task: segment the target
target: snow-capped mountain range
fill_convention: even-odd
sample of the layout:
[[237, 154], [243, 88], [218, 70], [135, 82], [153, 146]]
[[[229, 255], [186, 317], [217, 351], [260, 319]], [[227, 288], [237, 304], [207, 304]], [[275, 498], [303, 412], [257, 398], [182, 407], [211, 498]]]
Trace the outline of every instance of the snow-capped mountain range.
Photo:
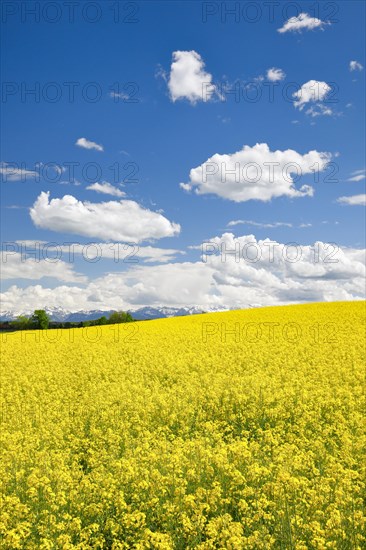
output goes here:
[[[179, 308], [160, 306], [146, 306], [133, 310], [128, 310], [134, 319], [139, 320], [144, 320], [189, 315], [211, 312], [225, 311], [226, 308], [213, 307], [207, 308], [202, 308], [197, 306], [191, 307], [183, 307]], [[107, 317], [115, 310], [94, 310], [84, 311], [84, 310], [73, 312], [60, 308], [45, 308], [46, 313], [49, 315], [51, 321], [62, 322], [76, 322], [97, 319], [104, 315]], [[0, 322], [13, 320], [20, 315], [30, 316], [34, 311], [24, 311], [20, 312], [2, 311], [0, 314]]]

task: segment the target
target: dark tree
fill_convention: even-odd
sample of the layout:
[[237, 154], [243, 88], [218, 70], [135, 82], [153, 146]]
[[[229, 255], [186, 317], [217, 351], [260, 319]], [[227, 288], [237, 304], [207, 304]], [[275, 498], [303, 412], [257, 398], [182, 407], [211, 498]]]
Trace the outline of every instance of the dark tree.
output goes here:
[[47, 329], [49, 326], [49, 317], [45, 311], [46, 310], [35, 310], [33, 315], [32, 316], [31, 321], [34, 328], [37, 328], [43, 330]]
[[111, 314], [108, 322], [111, 324], [124, 323], [128, 322], [132, 322], [133, 320], [132, 316], [127, 312], [120, 311], [116, 311]]
[[25, 316], [19, 315], [15, 320], [11, 321], [10, 326], [18, 330], [25, 330], [29, 328], [30, 328], [31, 322], [29, 318]]

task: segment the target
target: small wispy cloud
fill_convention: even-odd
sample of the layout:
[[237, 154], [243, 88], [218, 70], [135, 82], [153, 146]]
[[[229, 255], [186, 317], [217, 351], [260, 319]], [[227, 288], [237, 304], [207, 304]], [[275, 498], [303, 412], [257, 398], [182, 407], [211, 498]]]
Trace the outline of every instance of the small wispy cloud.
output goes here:
[[279, 33], [294, 32], [301, 32], [305, 30], [315, 30], [313, 29], [324, 30], [324, 25], [330, 25], [330, 21], [322, 21], [320, 18], [312, 17], [308, 14], [303, 12], [296, 16], [289, 18], [284, 24], [281, 28], [277, 29]]
[[365, 174], [360, 174], [358, 175], [352, 176], [352, 177], [347, 179], [347, 181], [358, 182], [364, 180], [366, 176]]
[[347, 196], [343, 196], [338, 198], [336, 202], [347, 205], [357, 205], [366, 206], [366, 194], [358, 194], [360, 195]]
[[291, 223], [287, 222], [272, 222], [270, 223], [258, 222], [250, 220], [233, 220], [228, 223], [226, 227], [233, 227], [239, 225], [248, 225], [261, 228], [272, 228], [285, 227], [294, 228], [292, 227], [305, 228], [311, 227], [314, 225], [311, 223], [302, 223], [297, 226]]
[[117, 92], [111, 91], [109, 94], [110, 97], [114, 99], [121, 99], [126, 101], [130, 99], [130, 95], [126, 93], [122, 92]]
[[274, 228], [283, 226], [284, 227], [292, 227], [294, 226], [290, 223], [282, 222], [275, 222], [269, 223], [257, 222], [250, 220], [233, 220], [228, 223], [227, 227], [232, 227], [238, 225], [249, 225], [257, 227], [268, 228]]
[[218, 115], [217, 118], [224, 124], [230, 123], [231, 119], [230, 117], [221, 116], [223, 115]]
[[283, 80], [286, 76], [286, 75], [282, 69], [273, 67], [269, 69], [268, 68], [266, 75], [268, 80], [272, 82], [277, 82]]
[[127, 194], [114, 186], [108, 182], [103, 182], [101, 183], [95, 183], [90, 185], [85, 188], [88, 190], [92, 190], [98, 193], [100, 193], [118, 197], [123, 197]]
[[351, 172], [351, 177], [347, 179], [347, 181], [356, 182], [357, 182], [361, 181], [366, 178], [366, 169], [360, 169], [362, 170], [358, 170]]
[[351, 61], [350, 60], [349, 69], [351, 72], [356, 71], [362, 71], [363, 69], [363, 65], [359, 62], [355, 60]]
[[313, 118], [320, 116], [330, 116], [334, 114], [333, 110], [329, 107], [321, 104], [317, 104], [317, 105], [311, 107], [305, 111], [305, 113]]
[[101, 152], [105, 151], [104, 150], [103, 146], [87, 139], [83, 137], [78, 139], [77, 140], [75, 144], [76, 145], [82, 148], [90, 150], [95, 150]]
[[0, 181], [4, 182], [9, 181], [24, 181], [28, 178], [33, 178], [39, 175], [37, 171], [29, 170], [15, 163], [11, 163], [1, 162], [0, 165]]

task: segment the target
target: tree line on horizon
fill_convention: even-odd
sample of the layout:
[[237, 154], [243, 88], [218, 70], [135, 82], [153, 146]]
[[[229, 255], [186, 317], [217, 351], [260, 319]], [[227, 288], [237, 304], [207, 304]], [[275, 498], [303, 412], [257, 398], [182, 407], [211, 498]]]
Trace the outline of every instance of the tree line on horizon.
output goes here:
[[62, 322], [55, 321], [51, 321], [45, 310], [34, 310], [34, 313], [30, 316], [21, 315], [12, 321], [8, 321], [1, 323], [1, 328], [5, 330], [29, 330], [33, 329], [40, 330], [64, 328], [64, 329], [73, 328], [80, 328], [84, 327], [106, 325], [111, 324], [126, 323], [135, 321], [130, 313], [122, 311], [116, 311], [110, 314], [109, 317], [103, 316], [93, 320], [88, 320], [77, 322], [66, 321]]

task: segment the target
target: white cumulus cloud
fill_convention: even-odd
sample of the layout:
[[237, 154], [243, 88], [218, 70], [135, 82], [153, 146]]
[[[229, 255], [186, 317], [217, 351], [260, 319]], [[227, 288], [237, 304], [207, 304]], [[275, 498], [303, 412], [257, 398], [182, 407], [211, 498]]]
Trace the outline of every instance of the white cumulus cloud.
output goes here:
[[94, 237], [106, 240], [137, 242], [174, 236], [180, 233], [180, 225], [171, 222], [160, 214], [141, 207], [138, 203], [131, 200], [112, 201], [99, 203], [81, 202], [71, 195], [66, 195], [62, 198], [49, 199], [49, 193], [42, 192], [30, 210], [31, 219], [37, 227], [89, 237]]
[[332, 88], [325, 82], [313, 80], [310, 80], [302, 85], [300, 89], [296, 91], [293, 95], [295, 99], [294, 106], [299, 108], [301, 111], [307, 103], [324, 101]]
[[133, 243], [114, 242], [110, 243], [103, 242], [73, 243], [68, 242], [67, 244], [56, 244], [48, 243], [47, 250], [51, 253], [53, 251], [72, 261], [76, 255], [87, 261], [104, 260], [113, 260], [115, 264], [119, 265], [123, 263], [128, 266], [138, 263], [142, 260], [142, 262], [150, 263], [154, 262], [159, 263], [165, 263], [174, 259], [179, 255], [185, 254], [185, 252], [175, 249], [169, 249], [150, 246], [140, 246]]
[[[194, 262], [176, 262], [155, 266], [141, 265], [133, 266], [128, 271], [105, 274], [85, 285], [60, 286], [52, 289], [37, 285], [21, 288], [14, 285], [1, 295], [2, 310], [21, 311], [45, 307], [63, 307], [70, 310], [111, 309], [131, 309], [146, 306], [198, 306], [204, 309], [216, 308], [239, 308], [309, 302], [365, 299], [365, 250], [339, 247], [319, 241], [311, 245], [293, 246], [267, 239], [259, 240], [253, 235], [235, 236], [231, 233], [225, 233], [221, 236], [210, 239], [209, 243], [216, 251], [211, 255], [203, 254], [202, 259]], [[208, 243], [202, 243], [202, 252]]]
[[74, 272], [72, 265], [61, 260], [55, 259], [39, 259], [39, 257], [30, 257], [25, 253], [7, 251], [3, 251], [1, 255], [1, 275], [4, 280], [15, 279], [25, 279], [38, 280], [47, 277], [53, 278], [65, 282], [87, 282], [87, 277]]
[[316, 165], [320, 171], [324, 170], [331, 158], [331, 154], [313, 150], [303, 155], [292, 149], [271, 151], [265, 142], [252, 147], [245, 145], [240, 151], [230, 154], [215, 154], [199, 166], [190, 170], [189, 183], [182, 183], [181, 186], [186, 192], [195, 189], [196, 194], [213, 194], [237, 202], [244, 202], [252, 199], [267, 201], [280, 196], [296, 197], [313, 196], [313, 188], [308, 185], [302, 185], [298, 190], [294, 184], [294, 179], [303, 175], [312, 173]]
[[168, 88], [172, 102], [183, 99], [187, 99], [191, 104], [195, 104], [200, 101], [206, 102], [212, 99], [215, 93], [215, 88], [212, 82], [212, 75], [204, 70], [205, 64], [201, 56], [197, 52], [193, 51], [177, 51], [173, 52], [173, 60], [171, 65], [171, 69], [168, 82]]

